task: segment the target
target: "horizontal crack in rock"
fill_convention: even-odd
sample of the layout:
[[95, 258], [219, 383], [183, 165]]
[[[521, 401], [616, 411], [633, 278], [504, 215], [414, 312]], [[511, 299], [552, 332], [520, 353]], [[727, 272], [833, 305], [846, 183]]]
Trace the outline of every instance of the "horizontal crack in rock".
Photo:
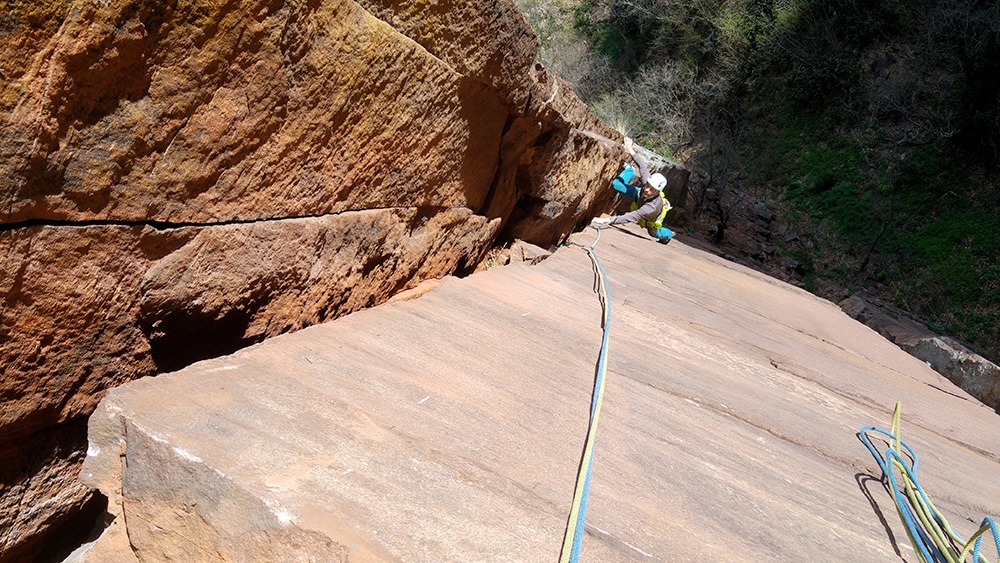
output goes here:
[[223, 221], [208, 222], [182, 221], [177, 222], [148, 220], [72, 220], [34, 219], [18, 222], [0, 224], [0, 232], [4, 232], [34, 227], [62, 227], [77, 228], [99, 226], [122, 226], [127, 227], [148, 226], [158, 230], [167, 230], [185, 228], [199, 228], [273, 222], [330, 217], [353, 213], [388, 210], [429, 209], [440, 211], [451, 209], [464, 209], [464, 207], [406, 207], [394, 206], [346, 210], [333, 213], [287, 217], [265, 217], [250, 219], [235, 219]]

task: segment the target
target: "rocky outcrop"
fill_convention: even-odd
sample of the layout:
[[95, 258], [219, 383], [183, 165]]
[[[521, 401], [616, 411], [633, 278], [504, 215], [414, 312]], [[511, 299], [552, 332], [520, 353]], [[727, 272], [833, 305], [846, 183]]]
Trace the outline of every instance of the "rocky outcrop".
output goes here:
[[946, 377], [958, 386], [987, 405], [1000, 413], [1000, 367], [973, 351], [957, 340], [943, 336], [935, 336], [904, 344], [902, 348], [914, 356], [924, 361], [933, 369]]
[[131, 379], [168, 370], [375, 304], [433, 278], [472, 269], [498, 237], [514, 236], [544, 247], [560, 240], [610, 200], [605, 185], [621, 160], [616, 134], [600, 124], [566, 86], [536, 63], [537, 40], [511, 2], [469, 0], [444, 3], [332, 0], [226, 2], [126, 0], [52, 0], [34, 3], [14, 2], [0, 20], [0, 394], [0, 457], [37, 441], [39, 462], [4, 472], [0, 489], [0, 557], [29, 556], [46, 530], [92, 499], [74, 478], [84, 444], [81, 434], [58, 430], [87, 416], [106, 390]]
[[845, 313], [868, 326], [910, 354], [926, 363], [933, 369], [985, 404], [1000, 412], [1000, 367], [951, 338], [940, 336], [926, 328], [923, 324], [902, 311], [863, 292], [858, 292], [839, 304]]

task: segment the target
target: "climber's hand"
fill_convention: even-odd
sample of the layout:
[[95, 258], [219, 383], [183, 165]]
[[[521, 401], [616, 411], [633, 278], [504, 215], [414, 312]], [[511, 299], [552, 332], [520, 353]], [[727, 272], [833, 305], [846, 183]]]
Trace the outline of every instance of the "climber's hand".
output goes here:
[[596, 217], [591, 221], [591, 225], [598, 228], [604, 227], [610, 224], [612, 217]]

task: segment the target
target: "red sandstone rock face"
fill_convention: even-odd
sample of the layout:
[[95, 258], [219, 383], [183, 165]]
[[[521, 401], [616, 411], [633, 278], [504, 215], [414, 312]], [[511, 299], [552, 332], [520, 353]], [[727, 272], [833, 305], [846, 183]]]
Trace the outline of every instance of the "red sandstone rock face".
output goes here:
[[59, 534], [62, 527], [90, 529], [107, 504], [87, 486], [72, 477], [78, 473], [85, 456], [87, 420], [79, 419], [70, 423], [52, 427], [21, 439], [5, 442], [3, 446], [3, 461], [0, 465], [0, 480], [4, 494], [0, 499], [0, 554], [3, 561], [30, 561], [32, 552], [36, 550], [38, 542], [26, 541], [50, 533]]
[[14, 2], [0, 20], [0, 427], [0, 458], [38, 442], [40, 463], [5, 473], [0, 484], [0, 554], [27, 553], [67, 507], [80, 506], [87, 500], [72, 469], [84, 445], [79, 435], [58, 430], [88, 415], [107, 388], [382, 302], [427, 280], [472, 267], [500, 234], [513, 234], [545, 247], [560, 240], [611, 198], [606, 187], [621, 158], [609, 132], [565, 86], [534, 63], [537, 41], [511, 2], [470, 0], [437, 3], [333, 0], [232, 2], [125, 0], [51, 0], [32, 3]]
[[147, 343], [137, 322], [140, 280], [148, 268], [196, 234], [189, 228], [161, 234], [149, 227], [94, 226], [90, 227], [29, 227], [0, 233], [0, 293], [3, 297], [0, 351], [3, 363], [2, 396], [5, 404], [0, 417], [0, 438], [4, 441], [29, 435], [51, 424], [90, 414], [102, 391], [155, 370]]
[[523, 113], [532, 93], [531, 69], [539, 47], [537, 38], [524, 21], [520, 13], [512, 3], [502, 1], [485, 3], [481, 0], [453, 0], [446, 2], [430, 2], [419, 0], [362, 0], [358, 3], [371, 13], [422, 46], [460, 73], [481, 82], [500, 95], [518, 113]]
[[188, 244], [156, 263], [146, 272], [139, 286], [139, 319], [152, 346], [159, 367], [170, 371], [222, 349], [233, 350], [254, 342], [386, 301], [394, 293], [415, 286], [418, 280], [444, 276], [456, 270], [462, 260], [476, 261], [494, 238], [500, 220], [489, 221], [465, 209], [425, 210], [404, 209], [400, 210], [375, 210], [321, 217], [205, 228]]
[[476, 209], [490, 187], [507, 111], [497, 93], [462, 75], [352, 2], [325, 2], [312, 9], [283, 6], [278, 2], [235, 3], [203, 15], [193, 7], [176, 13], [139, 4], [133, 16], [81, 1], [53, 39], [53, 54], [22, 78], [23, 97], [3, 122], [19, 143], [4, 146], [3, 165], [7, 172], [0, 218], [8, 222], [41, 218], [208, 222], [311, 215], [378, 206], [464, 205]]

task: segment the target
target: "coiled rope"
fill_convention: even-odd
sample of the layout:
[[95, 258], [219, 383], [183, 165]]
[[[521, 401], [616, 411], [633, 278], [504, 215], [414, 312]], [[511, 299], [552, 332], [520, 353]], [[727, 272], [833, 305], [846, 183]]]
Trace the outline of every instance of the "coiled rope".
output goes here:
[[[917, 478], [918, 459], [916, 454], [900, 437], [900, 425], [901, 405], [897, 402], [893, 415], [890, 432], [872, 426], [864, 427], [859, 433], [860, 438], [877, 461], [882, 472], [882, 479], [892, 494], [896, 508], [914, 548], [924, 563], [962, 563], [971, 553], [973, 563], [988, 563], [988, 559], [980, 553], [980, 542], [987, 531], [991, 531], [995, 547], [1000, 550], [1000, 536], [993, 518], [986, 516], [979, 529], [967, 542], [953, 530], [944, 517], [929, 500]], [[868, 437], [869, 432], [880, 433], [889, 438], [885, 456], [880, 455]], [[903, 484], [902, 489], [896, 475], [897, 469]], [[904, 458], [901, 446], [906, 453]]]
[[578, 474], [574, 497], [560, 558], [560, 563], [578, 563], [584, 532], [585, 518], [593, 460], [594, 444], [603, 395], [607, 361], [607, 356], [611, 311], [606, 276], [594, 249], [600, 239], [601, 228], [596, 227], [597, 236], [593, 244], [589, 247], [573, 243], [586, 251], [590, 257], [594, 268], [596, 289], [602, 305], [603, 313], [603, 338], [598, 362], [591, 408], [590, 419], [583, 456]]

